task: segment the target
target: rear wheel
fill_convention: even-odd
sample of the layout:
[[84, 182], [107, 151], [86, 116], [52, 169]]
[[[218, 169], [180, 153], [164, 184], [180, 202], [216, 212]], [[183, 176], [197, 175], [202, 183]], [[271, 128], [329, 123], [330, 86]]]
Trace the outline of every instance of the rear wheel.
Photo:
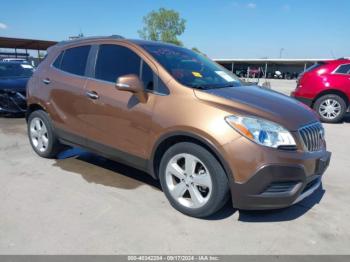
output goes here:
[[214, 156], [204, 148], [196, 144], [186, 142], [182, 142], [173, 146], [166, 151], [161, 161], [159, 173], [162, 188], [172, 206], [179, 211], [185, 214], [195, 217], [206, 217], [213, 214], [221, 208], [222, 208], [228, 199], [228, 180], [224, 171], [220, 164]]
[[336, 123], [340, 122], [343, 118], [346, 112], [347, 106], [346, 108], [346, 103], [343, 98], [337, 95], [333, 94], [328, 94], [330, 95], [325, 95], [317, 99], [314, 105], [314, 109], [318, 114], [322, 122], [332, 123]]
[[54, 158], [60, 151], [64, 149], [63, 145], [59, 143], [57, 136], [55, 135], [51, 121], [48, 115], [44, 110], [38, 110], [31, 113], [28, 118], [28, 134], [31, 145], [35, 152], [40, 156], [46, 158]]

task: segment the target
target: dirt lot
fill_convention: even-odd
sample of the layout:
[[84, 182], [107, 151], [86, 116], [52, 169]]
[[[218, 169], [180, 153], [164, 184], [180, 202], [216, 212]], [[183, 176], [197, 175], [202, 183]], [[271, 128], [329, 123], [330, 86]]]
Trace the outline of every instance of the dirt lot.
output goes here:
[[158, 184], [145, 174], [133, 169], [77, 149], [63, 152], [57, 160], [40, 159], [31, 149], [26, 134], [25, 120], [18, 118], [0, 118], [0, 254], [169, 254], [296, 254], [350, 254], [350, 248], [350, 170], [350, 116], [345, 123], [336, 125], [326, 125], [326, 134], [329, 149], [333, 154], [331, 165], [324, 177], [323, 188], [299, 204], [287, 209], [265, 212], [246, 212], [234, 210], [228, 205], [218, 215], [205, 220], [194, 219], [183, 215], [176, 211], [169, 205]]

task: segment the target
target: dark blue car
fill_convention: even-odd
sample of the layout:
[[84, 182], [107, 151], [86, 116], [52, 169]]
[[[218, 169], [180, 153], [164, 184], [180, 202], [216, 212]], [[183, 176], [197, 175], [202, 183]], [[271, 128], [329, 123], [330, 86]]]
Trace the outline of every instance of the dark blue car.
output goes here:
[[26, 110], [26, 86], [27, 82], [32, 75], [34, 68], [30, 64], [21, 62], [4, 62], [0, 61], [0, 114], [23, 114]]

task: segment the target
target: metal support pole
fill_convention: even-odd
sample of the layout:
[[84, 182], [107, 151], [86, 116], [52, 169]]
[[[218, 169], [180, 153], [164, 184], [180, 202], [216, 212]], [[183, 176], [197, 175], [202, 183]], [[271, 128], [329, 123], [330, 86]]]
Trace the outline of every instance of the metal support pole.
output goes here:
[[266, 80], [267, 76], [267, 70], [268, 66], [266, 62], [265, 64], [265, 68], [264, 77]]
[[282, 54], [285, 49], [283, 48], [281, 48], [280, 51], [280, 58], [282, 58]]
[[15, 58], [17, 58], [17, 48], [15, 48]]
[[231, 72], [234, 73], [234, 62], [232, 62], [231, 67]]
[[307, 65], [307, 63], [304, 63], [304, 71], [306, 71]]
[[28, 60], [28, 49], [25, 49], [26, 57], [27, 62]]
[[41, 61], [40, 56], [40, 50], [38, 48], [37, 52], [38, 56], [38, 62], [40, 62]]

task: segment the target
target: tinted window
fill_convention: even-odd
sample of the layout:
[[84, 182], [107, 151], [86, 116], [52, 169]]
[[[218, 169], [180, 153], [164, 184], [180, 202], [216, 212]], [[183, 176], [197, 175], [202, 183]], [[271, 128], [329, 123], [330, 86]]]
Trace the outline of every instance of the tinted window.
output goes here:
[[63, 55], [63, 52], [60, 53], [60, 54], [56, 59], [53, 64], [54, 67], [59, 68], [60, 68]]
[[157, 80], [157, 84], [155, 88], [156, 93], [165, 94], [163, 95], [167, 95], [171, 92], [169, 90], [162, 80], [158, 77]]
[[24, 78], [28, 78], [32, 75], [34, 70], [32, 66], [28, 64], [14, 63], [0, 63], [0, 78], [19, 78], [23, 77]]
[[98, 58], [96, 63], [95, 74], [95, 78], [111, 82], [115, 82], [118, 77], [129, 74], [133, 74], [140, 75], [140, 57], [128, 48], [122, 46], [114, 45], [101, 45], [99, 49]]
[[153, 72], [151, 68], [146, 63], [142, 61], [142, 65], [141, 80], [143, 81], [145, 89], [153, 91], [154, 89], [154, 81], [155, 77]]
[[78, 47], [65, 50], [63, 57], [61, 62], [60, 69], [67, 72], [78, 75], [84, 75], [87, 61], [89, 52], [90, 50], [90, 46], [80, 46], [82, 47]]
[[305, 72], [309, 72], [313, 70], [317, 69], [322, 66], [326, 64], [327, 63], [322, 62], [318, 62], [314, 64], [306, 69]]
[[345, 65], [340, 66], [337, 70], [336, 73], [343, 74], [350, 74], [350, 64], [347, 64]]

